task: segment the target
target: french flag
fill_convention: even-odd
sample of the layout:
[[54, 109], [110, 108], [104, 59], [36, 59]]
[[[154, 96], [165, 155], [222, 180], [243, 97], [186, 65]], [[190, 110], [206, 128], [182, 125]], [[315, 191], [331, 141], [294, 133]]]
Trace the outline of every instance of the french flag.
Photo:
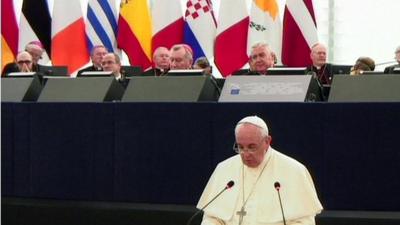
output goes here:
[[214, 45], [216, 30], [216, 23], [214, 15], [212, 8], [212, 4], [210, 0], [188, 0], [186, 4], [185, 18], [186, 22], [184, 28], [184, 42], [192, 47], [194, 55], [194, 59], [205, 56], [209, 59], [213, 58], [214, 52]]
[[240, 69], [248, 62], [247, 45], [249, 22], [249, 15], [247, 10], [247, 6], [244, 0], [222, 0], [220, 6], [217, 34], [215, 45], [215, 63], [223, 77], [230, 75], [235, 71]]

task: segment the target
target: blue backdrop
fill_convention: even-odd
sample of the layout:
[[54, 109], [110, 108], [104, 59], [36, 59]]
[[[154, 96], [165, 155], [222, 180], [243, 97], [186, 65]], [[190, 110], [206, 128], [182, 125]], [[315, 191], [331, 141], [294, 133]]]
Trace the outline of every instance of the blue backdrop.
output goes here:
[[194, 103], [2, 103], [2, 160], [2, 196], [63, 199], [115, 201], [180, 204], [195, 205], [211, 173], [218, 162], [234, 154], [231, 148], [234, 140], [234, 126], [242, 117], [255, 114], [267, 120], [273, 140], [272, 145], [278, 150], [297, 159], [308, 167], [314, 179], [319, 196], [325, 208], [332, 210], [400, 210], [400, 175], [400, 153], [398, 145], [400, 130], [400, 103], [395, 103]]

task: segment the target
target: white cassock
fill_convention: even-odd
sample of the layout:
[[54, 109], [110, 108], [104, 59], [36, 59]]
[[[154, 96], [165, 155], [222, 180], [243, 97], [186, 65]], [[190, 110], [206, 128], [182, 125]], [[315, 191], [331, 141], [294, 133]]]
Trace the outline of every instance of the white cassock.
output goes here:
[[[232, 188], [227, 190], [223, 193], [213, 202], [205, 208], [202, 225], [217, 225], [221, 224], [230, 225], [238, 225], [240, 216], [236, 213], [242, 208], [244, 202], [246, 202], [244, 209], [246, 212], [241, 225], [283, 225], [283, 219], [277, 191], [274, 186], [275, 181], [281, 184], [280, 193], [286, 221], [287, 225], [292, 224], [310, 225], [315, 224], [315, 215], [321, 212], [322, 206], [318, 199], [312, 179], [306, 167], [297, 161], [277, 151], [270, 147], [267, 152], [262, 163], [256, 168], [250, 168], [243, 165], [241, 158], [239, 154], [219, 163], [208, 182], [196, 207], [200, 209], [204, 206], [224, 188], [229, 181], [233, 180], [235, 184]], [[265, 166], [265, 170], [261, 169]]]

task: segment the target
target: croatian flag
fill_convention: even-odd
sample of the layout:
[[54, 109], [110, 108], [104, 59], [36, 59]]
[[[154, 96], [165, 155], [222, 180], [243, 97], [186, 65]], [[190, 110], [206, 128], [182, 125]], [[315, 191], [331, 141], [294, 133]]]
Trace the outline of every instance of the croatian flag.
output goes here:
[[196, 59], [204, 56], [210, 59], [213, 57], [215, 35], [216, 33], [216, 23], [214, 15], [212, 8], [212, 4], [210, 0], [188, 0], [186, 4], [186, 8], [185, 17], [186, 22], [184, 28], [184, 42], [192, 47], [194, 54], [193, 58]]

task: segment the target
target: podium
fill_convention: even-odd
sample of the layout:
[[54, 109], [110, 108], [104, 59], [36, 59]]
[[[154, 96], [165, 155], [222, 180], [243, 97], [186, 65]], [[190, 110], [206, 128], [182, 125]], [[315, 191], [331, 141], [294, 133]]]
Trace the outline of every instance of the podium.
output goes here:
[[310, 75], [284, 75], [280, 76], [276, 75], [272, 76], [231, 76], [226, 79], [219, 101], [220, 102], [305, 102], [321, 101], [321, 90], [316, 80]]
[[36, 75], [32, 77], [19, 77], [1, 78], [1, 102], [11, 102], [32, 101], [36, 101], [38, 98], [43, 87], [43, 86], [40, 80]]
[[396, 102], [400, 101], [400, 75], [386, 75], [382, 74], [380, 75], [360, 75], [356, 76], [342, 75], [337, 75], [333, 77], [332, 84], [328, 101], [331, 102]]
[[84, 77], [80, 78], [48, 78], [44, 87], [39, 97], [38, 102], [92, 102], [115, 101], [119, 101], [123, 95], [124, 89], [122, 85], [112, 77]]
[[210, 77], [202, 76], [167, 76], [163, 77], [131, 77], [128, 85], [122, 100], [124, 102], [187, 102], [210, 101], [217, 101], [219, 95], [217, 85]]

